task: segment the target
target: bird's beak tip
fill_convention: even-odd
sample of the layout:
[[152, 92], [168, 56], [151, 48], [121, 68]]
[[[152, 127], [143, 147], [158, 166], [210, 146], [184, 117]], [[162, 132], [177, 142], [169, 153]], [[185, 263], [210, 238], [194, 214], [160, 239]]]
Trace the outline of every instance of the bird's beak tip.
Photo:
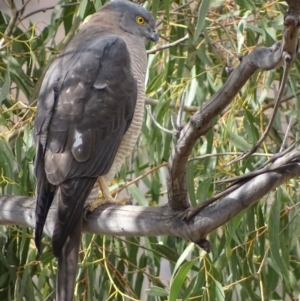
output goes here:
[[152, 33], [150, 37], [150, 40], [154, 42], [156, 44], [158, 42], [159, 38], [159, 33], [155, 31], [155, 32]]

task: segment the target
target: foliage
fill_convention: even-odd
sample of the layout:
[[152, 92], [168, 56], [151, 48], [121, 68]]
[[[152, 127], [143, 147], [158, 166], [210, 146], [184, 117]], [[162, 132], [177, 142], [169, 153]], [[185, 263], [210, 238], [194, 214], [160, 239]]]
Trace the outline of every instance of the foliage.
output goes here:
[[[299, 242], [300, 225], [297, 216], [299, 184], [294, 179], [208, 236], [212, 246], [212, 254], [206, 254], [193, 244], [174, 237], [127, 238], [85, 235], [82, 242], [81, 260], [76, 287], [76, 300], [245, 300], [295, 300], [300, 293]], [[153, 1], [143, 4], [157, 16], [162, 45], [171, 43], [189, 34], [189, 38], [181, 44], [149, 55], [149, 69], [147, 79], [147, 97], [159, 101], [150, 107], [158, 122], [166, 128], [171, 128], [171, 113], [177, 110], [182, 92], [186, 91], [185, 105], [190, 109], [183, 115], [186, 121], [195, 107], [199, 107], [224, 84], [228, 76], [224, 67], [228, 64], [233, 67], [238, 64], [237, 53], [245, 55], [256, 46], [270, 46], [280, 39], [283, 26], [283, 4], [260, 0], [252, 1], [209, 0], [195, 1]], [[1, 48], [0, 53], [0, 127], [0, 185], [2, 194], [34, 195], [33, 161], [35, 152], [31, 132], [40, 82], [51, 58], [65, 45], [67, 39], [61, 39], [59, 32], [68, 37], [74, 33], [80, 21], [103, 5], [104, 0], [85, 1], [62, 0], [54, 7], [46, 11], [51, 15], [50, 23], [30, 21], [32, 16], [23, 11], [10, 34], [6, 31], [11, 20], [8, 14], [1, 12], [0, 17]], [[296, 61], [286, 88], [286, 101], [282, 103], [270, 135], [258, 153], [243, 161], [229, 166], [225, 165], [241, 152], [248, 150], [259, 138], [267, 124], [283, 69], [255, 73], [221, 117], [212, 121], [213, 127], [205, 136], [200, 138], [195, 146], [187, 171], [189, 197], [193, 207], [225, 187], [214, 182], [251, 171], [265, 161], [269, 155], [280, 151], [289, 118], [298, 119], [299, 106], [298, 97], [299, 61]], [[1, 226], [0, 231], [0, 300], [54, 300], [56, 263], [51, 252], [50, 241], [45, 236], [43, 252], [39, 257], [32, 241], [32, 230], [15, 226]], [[135, 181], [127, 188], [128, 192], [139, 205], [153, 205], [165, 201], [166, 187], [163, 167], [159, 168], [169, 158], [172, 138], [152, 124], [150, 117], [146, 115], [140, 139], [134, 153], [115, 181], [114, 188], [147, 173], [141, 180]], [[287, 145], [297, 138], [297, 130], [294, 126], [288, 136]]]

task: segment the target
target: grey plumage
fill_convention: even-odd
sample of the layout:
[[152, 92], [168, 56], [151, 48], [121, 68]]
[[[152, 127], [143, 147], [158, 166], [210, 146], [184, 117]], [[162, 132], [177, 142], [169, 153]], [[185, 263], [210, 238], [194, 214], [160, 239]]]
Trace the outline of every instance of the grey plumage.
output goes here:
[[[41, 238], [46, 218], [55, 193], [58, 197], [58, 214], [52, 240], [53, 254], [59, 258], [58, 284], [57, 301], [72, 300], [74, 289], [84, 204], [98, 177], [103, 177], [107, 180], [111, 180], [126, 155], [133, 147], [141, 127], [144, 98], [144, 81], [146, 69], [146, 54], [144, 45], [145, 39], [157, 40], [158, 36], [155, 30], [155, 22], [150, 13], [141, 7], [126, 1], [114, 1], [105, 6], [82, 25], [79, 31], [69, 44], [55, 60], [47, 72], [40, 91], [34, 129], [37, 152], [35, 163], [35, 171], [37, 183], [36, 229], [35, 240], [37, 248], [41, 251]], [[145, 20], [145, 24], [137, 24], [139, 16]]]

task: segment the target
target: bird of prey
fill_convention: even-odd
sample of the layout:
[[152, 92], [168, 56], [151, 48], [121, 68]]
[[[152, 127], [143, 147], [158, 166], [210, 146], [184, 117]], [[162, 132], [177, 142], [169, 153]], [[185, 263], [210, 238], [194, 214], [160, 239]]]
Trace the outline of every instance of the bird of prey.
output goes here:
[[133, 149], [141, 128], [144, 106], [144, 88], [147, 63], [145, 44], [147, 40], [158, 42], [158, 34], [153, 16], [144, 8], [131, 2], [118, 0], [108, 3], [90, 17], [90, 19], [82, 24], [78, 32], [70, 42], [54, 61], [45, 75], [38, 98], [37, 112], [34, 125], [34, 133], [37, 150], [35, 164], [35, 173], [37, 180], [37, 195], [35, 241], [37, 248], [41, 252], [41, 239], [44, 225], [52, 200], [57, 194], [58, 210], [52, 240], [53, 253], [58, 259], [57, 292], [56, 301], [68, 301], [73, 299], [83, 216], [85, 202], [97, 180], [104, 197], [111, 198], [108, 185], [120, 167], [126, 156]]

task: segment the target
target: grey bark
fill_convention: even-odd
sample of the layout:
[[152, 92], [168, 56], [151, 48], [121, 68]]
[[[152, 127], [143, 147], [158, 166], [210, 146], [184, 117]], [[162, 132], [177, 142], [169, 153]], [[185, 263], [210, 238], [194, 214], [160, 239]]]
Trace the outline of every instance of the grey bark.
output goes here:
[[[300, 176], [300, 164], [294, 163], [279, 171], [271, 172], [257, 176], [217, 203], [204, 209], [197, 215], [188, 221], [182, 220], [182, 214], [172, 210], [168, 205], [153, 207], [105, 204], [101, 206], [87, 216], [83, 226], [83, 231], [87, 233], [112, 235], [121, 236], [144, 236], [167, 235], [173, 235], [198, 243], [205, 238], [207, 234], [231, 219], [239, 213], [257, 202], [261, 198], [280, 185], [290, 179]], [[0, 196], [0, 224], [13, 224], [35, 228], [35, 198], [18, 196]], [[56, 214], [56, 207], [54, 204], [49, 212], [44, 231], [48, 236], [52, 235]]]

